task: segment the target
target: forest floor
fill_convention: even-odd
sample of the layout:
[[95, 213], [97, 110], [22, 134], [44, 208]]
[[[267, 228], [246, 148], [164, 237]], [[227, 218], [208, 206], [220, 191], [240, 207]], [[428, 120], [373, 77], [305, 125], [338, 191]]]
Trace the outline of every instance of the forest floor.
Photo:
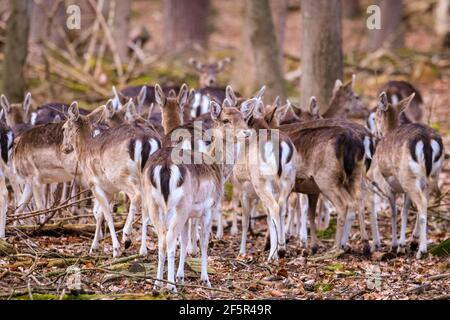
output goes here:
[[[0, 258], [0, 299], [242, 299], [448, 299], [450, 292], [450, 260], [448, 254], [440, 257], [429, 254], [425, 259], [417, 260], [413, 251], [401, 256], [389, 253], [390, 218], [385, 210], [380, 216], [380, 230], [384, 240], [382, 249], [368, 257], [363, 255], [357, 226], [354, 226], [350, 243], [351, 249], [348, 253], [330, 251], [335, 230], [335, 219], [329, 228], [319, 233], [322, 246], [316, 255], [308, 255], [306, 250], [301, 249], [297, 239], [289, 240], [287, 256], [277, 262], [267, 262], [268, 252], [264, 251], [266, 224], [264, 218], [256, 221], [253, 235], [249, 236], [247, 257], [238, 257], [240, 236], [231, 236], [227, 227], [223, 239], [219, 240], [212, 237], [209, 248], [209, 272], [212, 288], [202, 287], [200, 280], [200, 261], [198, 257], [190, 257], [187, 262], [185, 284], [178, 286], [178, 294], [170, 294], [165, 290], [153, 291], [153, 286], [157, 263], [157, 240], [153, 230], [147, 244], [149, 249], [148, 257], [144, 259], [137, 256], [140, 244], [138, 223], [136, 223], [133, 244], [117, 259], [111, 259], [111, 239], [107, 234], [97, 254], [91, 256], [87, 255], [92, 237], [86, 226], [80, 226], [77, 231], [60, 229], [51, 231], [44, 228], [39, 232], [26, 233], [13, 227], [9, 228], [8, 247], [1, 249], [9, 254]], [[450, 215], [441, 213], [450, 203], [441, 202], [441, 206], [432, 208], [428, 223], [430, 247], [450, 237]], [[409, 236], [415, 220], [411, 213], [408, 228]], [[77, 281], [75, 274], [79, 274], [80, 287], [72, 286]], [[116, 222], [123, 222], [124, 215], [116, 215]], [[89, 217], [87, 222], [94, 223]]]

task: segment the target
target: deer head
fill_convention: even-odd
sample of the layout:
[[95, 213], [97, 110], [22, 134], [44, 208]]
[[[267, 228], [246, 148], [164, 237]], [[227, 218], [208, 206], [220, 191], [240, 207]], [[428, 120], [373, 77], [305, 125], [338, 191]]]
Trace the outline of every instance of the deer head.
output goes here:
[[366, 106], [362, 102], [359, 97], [354, 91], [355, 78], [353, 76], [352, 80], [344, 85], [341, 80], [336, 80], [330, 105], [328, 110], [323, 116], [326, 118], [336, 117], [345, 118], [358, 118], [365, 119], [368, 113]]
[[200, 87], [208, 87], [217, 86], [218, 78], [218, 74], [224, 70], [231, 62], [231, 58], [226, 58], [216, 62], [208, 64], [204, 64], [192, 58], [188, 61], [193, 67], [196, 72], [200, 74], [200, 79], [199, 83]]
[[75, 101], [69, 106], [67, 120], [63, 126], [63, 136], [62, 151], [67, 154], [72, 152], [74, 150], [78, 133], [82, 125], [82, 121], [77, 102]]
[[410, 105], [415, 96], [415, 93], [395, 104], [390, 103], [386, 92], [382, 92], [379, 97], [379, 99], [375, 113], [374, 119], [375, 125], [376, 136], [381, 139], [386, 133], [395, 128], [399, 125], [400, 121], [401, 113], [405, 111]]
[[22, 124], [28, 123], [29, 117], [29, 112], [31, 104], [32, 96], [31, 98], [31, 93], [28, 92], [25, 97], [23, 103], [11, 104], [9, 102], [5, 95], [1, 95], [0, 99], [0, 103], [3, 110], [3, 113], [5, 117], [6, 123], [8, 126], [13, 127], [17, 125]]

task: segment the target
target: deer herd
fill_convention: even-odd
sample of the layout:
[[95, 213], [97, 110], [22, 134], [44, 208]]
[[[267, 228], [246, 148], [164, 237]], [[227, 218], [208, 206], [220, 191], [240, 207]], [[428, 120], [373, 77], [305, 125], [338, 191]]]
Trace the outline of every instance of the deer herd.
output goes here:
[[[315, 97], [311, 97], [309, 106], [298, 107], [287, 101], [284, 105], [278, 97], [271, 105], [264, 102], [264, 87], [251, 98], [245, 100], [230, 87], [217, 87], [217, 76], [230, 62], [229, 58], [210, 64], [204, 64], [192, 59], [190, 63], [200, 75], [200, 88], [148, 86], [125, 88], [120, 92], [113, 88], [112, 99], [90, 112], [81, 108], [77, 104], [47, 103], [31, 112], [32, 97], [28, 92], [22, 104], [11, 104], [5, 96], [1, 95], [0, 138], [1, 163], [0, 178], [0, 237], [5, 238], [7, 221], [16, 226], [36, 217], [29, 218], [25, 212], [37, 211], [37, 223], [44, 224], [50, 219], [45, 209], [51, 206], [57, 187], [62, 190], [61, 199], [73, 199], [79, 190], [88, 189], [93, 196], [92, 211], [97, 225], [90, 253], [98, 249], [105, 220], [112, 242], [112, 256], [116, 257], [129, 248], [137, 216], [142, 216], [140, 255], [147, 256], [147, 237], [150, 225], [158, 240], [157, 286], [163, 286], [163, 281], [174, 292], [176, 283], [183, 283], [186, 254], [196, 255], [200, 249], [202, 282], [210, 287], [207, 270], [209, 241], [213, 223], [216, 227], [216, 237], [222, 238], [225, 225], [231, 224], [231, 235], [238, 234], [237, 213], [242, 213], [240, 255], [247, 254], [247, 237], [259, 207], [267, 214], [267, 237], [268, 261], [283, 258], [287, 252], [286, 242], [291, 237], [298, 237], [300, 246], [307, 248], [314, 254], [320, 248], [316, 229], [327, 227], [333, 212], [337, 215], [334, 248], [347, 249], [354, 220], [357, 215], [364, 254], [369, 254], [381, 247], [377, 216], [385, 199], [390, 206], [392, 235], [391, 248], [401, 254], [406, 252], [406, 233], [409, 210], [413, 204], [417, 212], [410, 248], [417, 251], [417, 259], [427, 253], [427, 209], [431, 193], [438, 190], [438, 177], [444, 163], [444, 151], [441, 137], [432, 129], [421, 122], [423, 101], [421, 95], [410, 83], [392, 80], [380, 90], [376, 107], [369, 111], [353, 91], [354, 79], [346, 85], [337, 79], [327, 111], [322, 112]], [[114, 204], [119, 193], [125, 194], [128, 200], [127, 216], [120, 242], [117, 236], [113, 216], [117, 210]], [[225, 185], [228, 181], [233, 186], [230, 223], [223, 216]], [[396, 200], [398, 194], [404, 195], [399, 240], [397, 236], [397, 213]], [[366, 208], [370, 212], [371, 246], [366, 228]], [[178, 268], [175, 276], [175, 259], [178, 246], [180, 250]], [[352, 120], [366, 118], [366, 126]], [[167, 262], [167, 280], [163, 280], [166, 258]]]

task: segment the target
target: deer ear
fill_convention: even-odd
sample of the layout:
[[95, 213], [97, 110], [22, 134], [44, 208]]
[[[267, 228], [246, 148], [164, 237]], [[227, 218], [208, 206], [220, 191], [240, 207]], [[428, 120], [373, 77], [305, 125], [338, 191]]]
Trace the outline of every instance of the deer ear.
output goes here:
[[377, 108], [382, 111], [387, 111], [389, 107], [389, 103], [388, 98], [386, 92], [383, 91], [379, 96], [379, 100], [378, 103]]
[[183, 84], [180, 90], [178, 97], [178, 103], [181, 109], [182, 108], [186, 105], [188, 99], [188, 95], [189, 93], [188, 88], [186, 84]]
[[197, 59], [192, 58], [188, 60], [190, 61], [189, 62], [194, 68], [197, 72], [203, 72], [204, 65], [196, 60]]
[[291, 106], [291, 104], [289, 103], [284, 104], [286, 105], [276, 107], [275, 112], [275, 116], [278, 123], [280, 123], [285, 117], [287, 113], [287, 112]]
[[226, 98], [223, 102], [222, 107], [225, 108], [230, 108], [232, 107], [232, 103], [227, 99]]
[[145, 102], [147, 95], [147, 86], [143, 85], [139, 93], [137, 101], [138, 103], [138, 107], [139, 109], [142, 108], [145, 103]]
[[399, 111], [400, 112], [405, 111], [410, 105], [414, 98], [416, 94], [414, 91], [412, 94], [398, 103], [397, 107]]
[[125, 119], [127, 122], [131, 122], [135, 120], [137, 115], [135, 103], [134, 104], [133, 99], [130, 99], [127, 104], [126, 112], [125, 115]]
[[70, 121], [77, 121], [79, 118], [79, 113], [78, 102], [74, 101], [75, 102], [72, 102], [68, 110], [68, 117]]
[[333, 90], [333, 95], [334, 95], [340, 90], [343, 85], [342, 81], [339, 79], [335, 81], [335, 84]]
[[26, 115], [29, 111], [31, 105], [32, 97], [30, 92], [28, 92], [25, 97], [24, 101], [22, 105], [22, 108]]
[[229, 84], [226, 88], [226, 98], [234, 107], [237, 103], [237, 98], [233, 89]]
[[155, 97], [156, 101], [160, 107], [164, 107], [164, 106], [166, 102], [166, 97], [162, 89], [159, 84], [156, 84], [155, 87]]
[[210, 104], [211, 115], [212, 119], [216, 121], [218, 120], [223, 109], [221, 105], [214, 101], [211, 101]]
[[5, 95], [2, 94], [0, 98], [1, 105], [5, 112], [8, 113], [9, 113], [11, 108], [10, 105], [10, 104], [8, 100]]
[[266, 90], [266, 86], [262, 86], [262, 88], [255, 94], [254, 98], [257, 99], [262, 99], [263, 96]]
[[316, 98], [317, 97], [312, 96], [310, 99], [309, 112], [314, 116], [319, 116], [320, 114], [320, 107]]
[[194, 102], [195, 96], [196, 93], [194, 89], [191, 89], [189, 92], [187, 100], [187, 104], [188, 106], [192, 106]]
[[258, 99], [253, 98], [248, 100], [247, 100], [242, 103], [241, 106], [240, 110], [244, 116], [247, 121], [253, 114], [253, 111], [256, 106], [257, 100]]
[[112, 101], [112, 105], [115, 111], [117, 111], [121, 109], [122, 105], [122, 101], [121, 97], [118, 92], [115, 86], [113, 86], [112, 89], [113, 97]]
[[105, 110], [106, 116], [107, 118], [111, 118], [115, 113], [117, 109], [115, 107], [115, 101], [113, 99], [109, 99], [111, 100], [108, 100], [105, 106]]
[[231, 58], [230, 57], [226, 57], [228, 58], [223, 59], [219, 61], [218, 60], [217, 67], [217, 71], [220, 72], [224, 70], [231, 62]]

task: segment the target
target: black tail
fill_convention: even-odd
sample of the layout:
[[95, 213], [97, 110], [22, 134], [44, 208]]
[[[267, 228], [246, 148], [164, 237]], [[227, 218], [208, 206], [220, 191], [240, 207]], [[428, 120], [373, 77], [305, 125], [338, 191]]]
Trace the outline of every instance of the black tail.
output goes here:
[[354, 137], [349, 133], [343, 133], [337, 138], [336, 143], [336, 157], [339, 159], [343, 159], [343, 164], [344, 168], [347, 178], [351, 177], [357, 161], [362, 160], [364, 153], [364, 147], [360, 139]]

